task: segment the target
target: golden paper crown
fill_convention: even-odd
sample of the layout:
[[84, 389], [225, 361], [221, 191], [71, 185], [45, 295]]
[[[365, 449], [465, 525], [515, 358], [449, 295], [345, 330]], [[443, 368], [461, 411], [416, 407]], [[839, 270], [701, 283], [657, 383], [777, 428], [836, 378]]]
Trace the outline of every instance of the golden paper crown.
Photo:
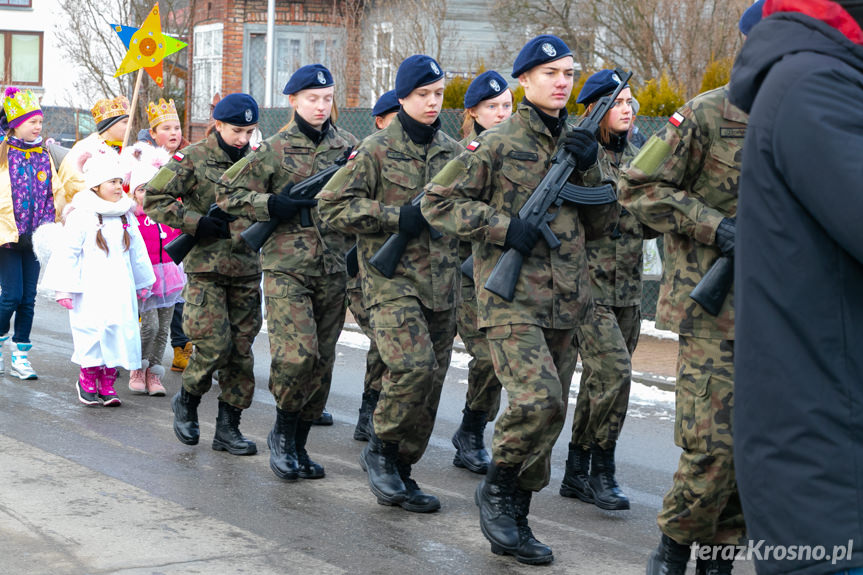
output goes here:
[[28, 90], [21, 91], [13, 87], [6, 88], [3, 104], [7, 122], [11, 123], [16, 119], [40, 110], [38, 99], [32, 91]]
[[91, 112], [97, 125], [105, 120], [119, 116], [128, 115], [129, 103], [128, 99], [124, 96], [120, 96], [112, 99], [106, 99], [98, 100], [92, 108]]
[[179, 122], [179, 117], [176, 108], [174, 100], [172, 99], [166, 102], [164, 98], [160, 98], [158, 103], [149, 102], [147, 108], [148, 117], [150, 128], [153, 129], [159, 124], [169, 120], [173, 120]]

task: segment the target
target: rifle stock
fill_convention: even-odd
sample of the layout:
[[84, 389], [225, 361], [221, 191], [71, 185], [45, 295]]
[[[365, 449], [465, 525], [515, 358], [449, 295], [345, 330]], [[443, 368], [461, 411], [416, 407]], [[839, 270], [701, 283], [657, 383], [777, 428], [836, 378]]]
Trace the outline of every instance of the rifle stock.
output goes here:
[[356, 277], [359, 272], [358, 255], [358, 247], [355, 243], [345, 255], [346, 265], [346, 270], [349, 277], [352, 278]]
[[[394, 233], [386, 240], [384, 244], [369, 260], [369, 264], [379, 271], [383, 275], [388, 279], [392, 278], [410, 239], [398, 233]], [[432, 240], [440, 239], [443, 235], [433, 228], [429, 227], [429, 233]], [[418, 206], [425, 192], [422, 192], [410, 201], [412, 205]]]
[[710, 316], [717, 316], [720, 312], [726, 298], [733, 284], [733, 258], [722, 255], [711, 267], [691, 292], [689, 297], [700, 305]]
[[502, 255], [493, 269], [485, 284], [485, 289], [506, 300], [511, 302], [513, 300], [516, 286], [522, 268], [524, 257], [521, 253], [514, 249], [508, 249]]
[[[180, 264], [183, 260], [198, 242], [197, 238], [191, 234], [183, 233], [165, 245], [163, 249], [176, 264]], [[231, 216], [222, 211], [215, 202], [209, 208], [206, 215], [212, 217], [228, 222], [236, 220], [236, 216]]]
[[460, 267], [461, 273], [472, 280], [473, 280], [473, 263], [474, 263], [472, 254], [466, 258]]

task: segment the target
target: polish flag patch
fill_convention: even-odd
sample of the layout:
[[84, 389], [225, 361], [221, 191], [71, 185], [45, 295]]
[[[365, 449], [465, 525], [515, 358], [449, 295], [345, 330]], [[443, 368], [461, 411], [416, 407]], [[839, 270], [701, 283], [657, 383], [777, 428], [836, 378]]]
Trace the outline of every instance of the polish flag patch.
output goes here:
[[251, 149], [253, 152], [258, 150], [258, 149], [260, 146], [260, 144], [255, 144]]
[[181, 152], [177, 152], [173, 155], [173, 159], [179, 162], [183, 160], [185, 156]]
[[682, 123], [683, 123], [685, 119], [683, 115], [678, 112], [676, 112], [669, 118], [669, 122], [676, 127], [680, 127]]
[[348, 158], [348, 160], [351, 160], [355, 158], [358, 153], [358, 150], [354, 149], [350, 154]]
[[468, 144], [466, 148], [467, 150], [472, 152], [479, 148], [480, 146], [480, 142], [476, 140], [474, 140]]

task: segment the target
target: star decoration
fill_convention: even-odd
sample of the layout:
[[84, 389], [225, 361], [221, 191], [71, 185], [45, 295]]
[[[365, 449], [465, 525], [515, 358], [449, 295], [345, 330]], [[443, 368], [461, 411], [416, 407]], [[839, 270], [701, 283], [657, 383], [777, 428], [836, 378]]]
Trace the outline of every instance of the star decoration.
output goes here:
[[128, 50], [116, 72], [115, 77], [144, 68], [148, 74], [159, 86], [163, 88], [163, 59], [187, 46], [187, 44], [170, 36], [164, 35], [161, 28], [158, 1], [153, 7], [140, 28], [113, 24], [111, 25]]

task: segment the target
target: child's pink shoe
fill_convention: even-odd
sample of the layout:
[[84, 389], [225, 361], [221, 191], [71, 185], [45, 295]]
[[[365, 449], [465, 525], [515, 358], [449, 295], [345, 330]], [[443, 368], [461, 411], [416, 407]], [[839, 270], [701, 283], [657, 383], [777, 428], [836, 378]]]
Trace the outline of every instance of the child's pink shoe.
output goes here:
[[128, 387], [132, 393], [141, 394], [147, 393], [147, 386], [145, 378], [145, 369], [138, 369], [130, 372]]
[[146, 371], [146, 383], [147, 393], [151, 396], [166, 396], [166, 390], [161, 381], [161, 376], [163, 376], [165, 372], [164, 366], [159, 365], [149, 367]]
[[98, 392], [97, 388], [103, 368], [100, 366], [98, 367], [82, 367], [80, 370], [79, 379], [76, 385], [77, 394], [81, 403], [89, 406], [98, 405], [99, 401]]
[[113, 406], [120, 406], [121, 402], [113, 386], [117, 378], [118, 373], [116, 368], [110, 368], [104, 367], [99, 378], [98, 392], [98, 396], [104, 406], [108, 407]]

